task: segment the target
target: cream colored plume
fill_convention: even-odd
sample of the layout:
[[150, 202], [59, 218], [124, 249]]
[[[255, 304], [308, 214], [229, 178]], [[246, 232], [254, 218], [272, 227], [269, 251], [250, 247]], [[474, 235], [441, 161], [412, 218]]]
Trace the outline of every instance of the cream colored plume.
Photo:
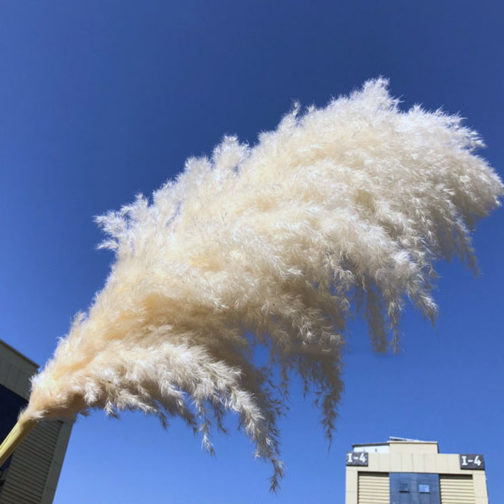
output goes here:
[[[476, 133], [462, 126], [459, 118], [415, 107], [403, 113], [388, 93], [386, 80], [367, 81], [362, 90], [333, 101], [325, 109], [310, 108], [302, 114], [298, 107], [285, 116], [275, 131], [262, 133], [256, 146], [241, 145], [235, 137], [226, 137], [209, 158], [189, 159], [183, 174], [154, 193], [152, 199], [140, 196], [130, 205], [97, 219], [109, 237], [101, 246], [114, 250], [117, 257], [104, 289], [98, 293], [88, 312], [77, 316], [66, 338], [61, 340], [53, 358], [33, 381], [31, 400], [20, 420], [70, 418], [91, 408], [102, 408], [111, 415], [125, 409], [138, 409], [161, 417], [179, 416], [202, 433], [204, 445], [211, 450], [208, 434], [212, 423], [218, 428], [227, 409], [237, 413], [243, 429], [257, 445], [257, 456], [271, 460], [274, 467], [273, 488], [282, 474], [276, 425], [290, 376], [297, 373], [318, 397], [325, 430], [330, 438], [341, 392], [340, 361], [346, 322], [354, 312], [361, 311], [368, 322], [373, 346], [380, 351], [395, 343], [401, 310], [408, 299], [429, 319], [437, 313], [431, 294], [434, 260], [456, 255], [473, 266], [469, 232], [476, 220], [496, 207], [504, 189], [495, 172], [473, 151], [482, 144]], [[259, 363], [253, 354], [255, 345], [265, 345], [270, 361]]]

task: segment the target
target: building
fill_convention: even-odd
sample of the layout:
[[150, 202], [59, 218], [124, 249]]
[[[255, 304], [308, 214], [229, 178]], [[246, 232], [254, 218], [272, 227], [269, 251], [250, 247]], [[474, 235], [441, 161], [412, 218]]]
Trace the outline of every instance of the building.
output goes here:
[[[0, 504], [52, 504], [72, 426], [69, 422], [54, 421], [39, 423], [0, 469]], [[19, 411], [28, 402], [30, 386], [30, 377], [38, 370], [38, 365], [5, 343], [0, 339], [0, 442], [4, 439], [16, 422]]]
[[391, 437], [387, 443], [354, 444], [351, 452], [347, 452], [346, 465], [346, 504], [488, 504], [484, 457], [480, 454], [445, 454], [439, 453], [438, 443], [434, 441], [423, 441]]

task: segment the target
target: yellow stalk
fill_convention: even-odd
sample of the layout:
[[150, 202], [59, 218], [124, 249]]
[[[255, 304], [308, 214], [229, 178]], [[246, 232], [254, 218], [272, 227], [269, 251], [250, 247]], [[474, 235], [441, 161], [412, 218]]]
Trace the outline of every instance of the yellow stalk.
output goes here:
[[36, 422], [32, 420], [25, 421], [18, 421], [4, 440], [0, 446], [0, 467], [2, 466], [16, 448], [26, 437], [31, 431], [36, 424]]

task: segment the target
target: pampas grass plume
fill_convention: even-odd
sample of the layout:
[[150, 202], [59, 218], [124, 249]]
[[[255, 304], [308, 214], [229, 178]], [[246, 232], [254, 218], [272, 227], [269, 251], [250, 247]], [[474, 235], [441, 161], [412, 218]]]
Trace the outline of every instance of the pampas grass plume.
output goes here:
[[[415, 107], [403, 112], [389, 95], [385, 79], [368, 81], [361, 90], [330, 102], [328, 107], [301, 112], [297, 106], [284, 117], [275, 131], [262, 133], [256, 146], [241, 145], [236, 137], [225, 137], [210, 158], [189, 158], [182, 174], [156, 191], [150, 199], [140, 195], [133, 203], [96, 219], [109, 236], [101, 246], [114, 251], [116, 259], [104, 288], [98, 293], [87, 313], [78, 314], [67, 336], [59, 342], [54, 356], [33, 380], [31, 399], [21, 419], [71, 418], [92, 408], [102, 408], [112, 416], [127, 408], [156, 415], [165, 423], [168, 416], [181, 416], [192, 428], [201, 431], [205, 448], [212, 450], [209, 434], [213, 423], [218, 429], [227, 410], [237, 413], [241, 427], [256, 444], [256, 455], [273, 463], [272, 489], [284, 472], [279, 456], [277, 422], [293, 372], [317, 395], [326, 434], [331, 438], [342, 388], [340, 365], [346, 323], [356, 311], [366, 317], [373, 347], [380, 352], [397, 343], [400, 313], [407, 298], [429, 319], [435, 319], [436, 307], [431, 295], [435, 260], [456, 256], [475, 268], [469, 233], [476, 221], [498, 206], [504, 188], [494, 171], [474, 151], [483, 144], [477, 134], [461, 124], [460, 118]], [[270, 361], [262, 367], [251, 357], [255, 345], [265, 345]]]

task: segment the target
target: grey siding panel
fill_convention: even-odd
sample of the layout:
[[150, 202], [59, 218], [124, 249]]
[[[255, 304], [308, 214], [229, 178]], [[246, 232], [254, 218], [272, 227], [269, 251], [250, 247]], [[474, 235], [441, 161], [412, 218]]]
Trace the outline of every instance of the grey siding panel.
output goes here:
[[[27, 438], [17, 449], [13, 456], [4, 484], [0, 489], [0, 504], [39, 504], [52, 502], [56, 481], [50, 483], [50, 491], [46, 488], [48, 484], [48, 478], [53, 462], [54, 455], [60, 441], [60, 437], [64, 437], [64, 446], [67, 442], [69, 431], [61, 427], [66, 427], [62, 422], [57, 421], [53, 422], [43, 422], [37, 425]], [[59, 464], [58, 474], [62, 461], [55, 461]]]
[[[0, 487], [0, 504], [51, 504], [53, 500], [66, 449], [71, 431], [72, 423], [53, 422], [40, 422], [14, 453], [8, 469], [1, 474]], [[0, 385], [20, 397], [28, 399], [30, 384], [29, 379], [36, 371], [38, 366], [4, 342], [0, 339]], [[14, 410], [9, 409], [8, 425], [14, 422], [19, 408], [18, 404]]]
[[472, 476], [468, 475], [440, 475], [441, 500], [441, 504], [475, 504], [475, 498], [473, 481]]
[[358, 504], [389, 504], [390, 495], [389, 482], [389, 475], [386, 473], [371, 473], [361, 472], [358, 476]]
[[29, 502], [39, 503], [43, 493], [49, 471], [61, 424], [60, 422], [48, 422], [37, 425], [24, 442], [18, 448], [14, 454], [8, 471], [6, 480], [0, 493], [0, 504], [13, 504]]

